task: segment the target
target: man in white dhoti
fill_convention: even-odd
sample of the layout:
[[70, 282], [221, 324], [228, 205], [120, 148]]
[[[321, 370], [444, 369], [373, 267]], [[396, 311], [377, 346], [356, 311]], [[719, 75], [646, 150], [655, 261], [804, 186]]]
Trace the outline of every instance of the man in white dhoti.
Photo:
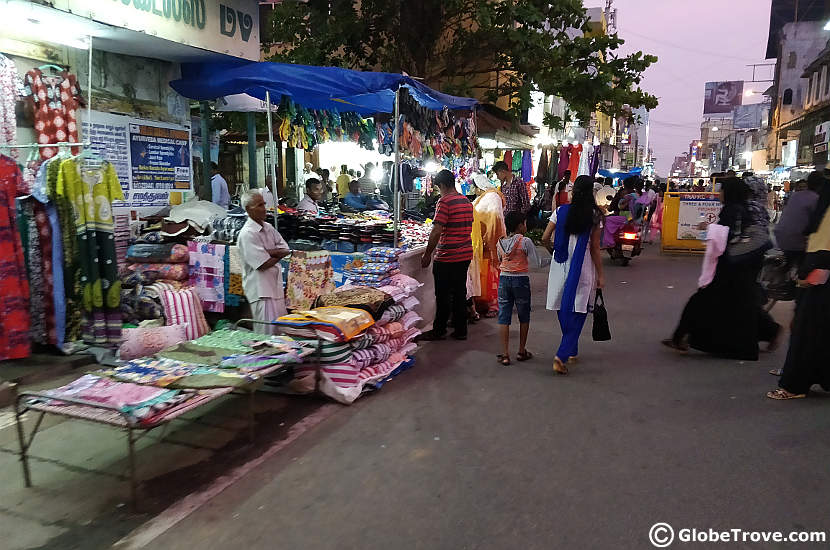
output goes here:
[[[242, 196], [241, 205], [246, 211], [249, 217], [238, 236], [238, 245], [243, 271], [243, 288], [245, 295], [251, 306], [254, 320], [270, 322], [287, 313], [286, 309], [282, 277], [282, 270], [279, 264], [281, 259], [291, 254], [288, 244], [272, 225], [266, 222], [266, 209], [264, 199], [258, 191], [249, 191]], [[263, 325], [255, 325], [255, 331], [273, 334], [276, 329]]]

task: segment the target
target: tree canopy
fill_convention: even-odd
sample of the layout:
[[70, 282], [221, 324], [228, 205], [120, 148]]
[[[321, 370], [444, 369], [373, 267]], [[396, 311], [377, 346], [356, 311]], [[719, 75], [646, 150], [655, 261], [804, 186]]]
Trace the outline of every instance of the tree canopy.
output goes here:
[[[638, 107], [656, 108], [658, 99], [640, 88], [643, 73], [658, 58], [639, 52], [623, 56], [619, 50], [624, 41], [615, 34], [606, 35], [593, 27], [581, 0], [360, 0], [285, 0], [275, 7], [263, 35], [266, 48], [274, 48], [270, 60], [315, 65], [330, 65], [362, 70], [401, 72], [424, 79], [427, 84], [448, 93], [471, 96], [495, 103], [500, 98], [509, 98], [509, 113], [516, 118], [531, 105], [531, 91], [562, 97], [568, 104], [572, 115], [585, 122], [595, 110], [614, 116], [625, 116]], [[564, 122], [554, 118], [545, 122], [557, 128]]]

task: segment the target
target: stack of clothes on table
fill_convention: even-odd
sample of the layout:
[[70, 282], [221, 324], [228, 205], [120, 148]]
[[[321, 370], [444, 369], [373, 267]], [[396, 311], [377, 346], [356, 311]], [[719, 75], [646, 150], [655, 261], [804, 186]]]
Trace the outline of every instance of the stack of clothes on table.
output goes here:
[[[417, 327], [422, 319], [414, 310], [420, 303], [412, 294], [421, 284], [401, 273], [383, 279], [384, 285], [377, 287], [350, 284], [317, 298], [314, 309], [296, 312], [278, 319], [277, 323], [283, 332], [299, 338], [319, 339], [321, 378], [318, 382], [316, 359], [294, 368], [295, 379], [288, 386], [293, 392], [309, 393], [317, 389], [338, 402], [350, 404], [367, 391], [379, 388], [382, 384], [414, 364], [412, 356], [417, 350], [415, 339], [421, 332]], [[388, 249], [385, 256], [394, 260], [400, 252]]]
[[151, 424], [164, 414], [169, 414], [178, 407], [189, 406], [193, 399], [205, 396], [212, 390], [249, 386], [262, 381], [261, 371], [277, 366], [295, 365], [314, 352], [315, 347], [285, 336], [269, 336], [241, 330], [219, 330], [192, 341], [179, 343], [146, 357], [121, 362], [116, 366], [85, 375], [67, 385], [48, 391], [49, 398], [35, 399], [53, 406], [73, 406], [72, 401], [61, 401], [61, 397], [108, 406], [122, 413], [130, 424], [141, 426]]
[[388, 283], [390, 277], [400, 273], [398, 258], [404, 249], [388, 247], [374, 247], [367, 250], [364, 257], [354, 260], [346, 265], [344, 269], [344, 275], [349, 283], [356, 285], [371, 286], [380, 286]]

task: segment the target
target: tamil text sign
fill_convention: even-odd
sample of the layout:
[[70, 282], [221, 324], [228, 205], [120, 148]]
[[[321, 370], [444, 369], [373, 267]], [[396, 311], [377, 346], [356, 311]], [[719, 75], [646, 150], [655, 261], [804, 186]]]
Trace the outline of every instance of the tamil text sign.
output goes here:
[[217, 52], [253, 60], [260, 60], [260, 36], [257, 0], [55, 0], [54, 7], [103, 23], [144, 33], [175, 42]]

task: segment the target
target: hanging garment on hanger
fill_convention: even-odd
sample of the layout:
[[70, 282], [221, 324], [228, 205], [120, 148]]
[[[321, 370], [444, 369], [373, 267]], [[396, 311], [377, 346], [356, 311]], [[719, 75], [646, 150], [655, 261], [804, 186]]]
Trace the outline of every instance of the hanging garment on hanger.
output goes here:
[[573, 147], [572, 145], [563, 145], [560, 152], [557, 175], [557, 181], [562, 179], [566, 170], [568, 169], [570, 156], [571, 151]]
[[[32, 102], [34, 109], [35, 129], [39, 143], [46, 144], [65, 142], [78, 143], [78, 108], [83, 105], [82, 91], [75, 76], [64, 70], [59, 76], [47, 76], [38, 67], [25, 74], [23, 94]], [[57, 155], [58, 147], [42, 147], [40, 151], [43, 160]], [[80, 153], [77, 147], [72, 150], [73, 155]]]
[[513, 152], [509, 150], [507, 152], [506, 150], [504, 157], [504, 161], [507, 165], [508, 169], [512, 170], [513, 156]]
[[579, 144], [572, 147], [571, 152], [569, 159], [568, 169], [571, 173], [570, 181], [574, 182], [578, 174], [579, 169], [579, 165], [583, 150], [583, 144]]
[[63, 254], [63, 272], [65, 307], [65, 329], [64, 342], [75, 342], [81, 338], [81, 306], [77, 289], [80, 289], [80, 277], [78, 257], [77, 231], [75, 225], [75, 215], [74, 208], [66, 196], [57, 192], [58, 181], [61, 163], [66, 159], [54, 158], [49, 161], [46, 167], [46, 187], [48, 196], [56, 208]]
[[593, 153], [589, 165], [589, 173], [592, 177], [596, 176], [597, 171], [599, 166], [599, 160], [602, 148], [601, 144], [594, 147]]
[[532, 154], [530, 150], [524, 150], [522, 154], [522, 180], [527, 183], [532, 182], [533, 178], [533, 163]]
[[522, 167], [522, 156], [521, 151], [514, 151], [512, 158], [512, 171], [517, 173], [521, 171]]
[[589, 175], [589, 169], [590, 161], [593, 155], [594, 146], [590, 143], [585, 146], [583, 151], [580, 157], [578, 169], [578, 175]]
[[[16, 125], [15, 106], [17, 99], [23, 92], [23, 87], [15, 65], [13, 61], [0, 54], [0, 145], [14, 145], [16, 142]], [[10, 153], [12, 157], [17, 158], [17, 149], [12, 149]]]
[[83, 169], [75, 159], [69, 159], [61, 162], [57, 188], [58, 194], [67, 197], [74, 207], [80, 269], [81, 299], [83, 314], [82, 337], [88, 343], [116, 346], [120, 344], [121, 330], [120, 295], [121, 285], [118, 275], [114, 236], [114, 222], [112, 210], [112, 201], [125, 199], [113, 165], [107, 162], [97, 169], [91, 170]]
[[51, 238], [51, 263], [48, 268], [44, 268], [44, 276], [47, 276], [47, 271], [51, 271], [50, 277], [54, 331], [53, 343], [59, 348], [63, 348], [66, 332], [66, 307], [64, 273], [63, 238], [58, 212], [55, 202], [50, 196], [47, 184], [48, 163], [53, 161], [46, 161], [38, 170], [32, 190], [32, 195], [39, 201], [44, 204], [45, 211], [48, 219]]
[[0, 292], [0, 354], [0, 360], [24, 358], [30, 354], [30, 345], [29, 330], [30, 326], [28, 297], [29, 291], [21, 239], [16, 223], [16, 212], [15, 197], [24, 194], [22, 177], [16, 163], [8, 157], [0, 156], [0, 236]]
[[545, 186], [548, 181], [548, 154], [547, 150], [543, 148], [540, 153], [540, 157], [535, 179], [537, 186], [537, 196], [542, 196], [545, 191]]

